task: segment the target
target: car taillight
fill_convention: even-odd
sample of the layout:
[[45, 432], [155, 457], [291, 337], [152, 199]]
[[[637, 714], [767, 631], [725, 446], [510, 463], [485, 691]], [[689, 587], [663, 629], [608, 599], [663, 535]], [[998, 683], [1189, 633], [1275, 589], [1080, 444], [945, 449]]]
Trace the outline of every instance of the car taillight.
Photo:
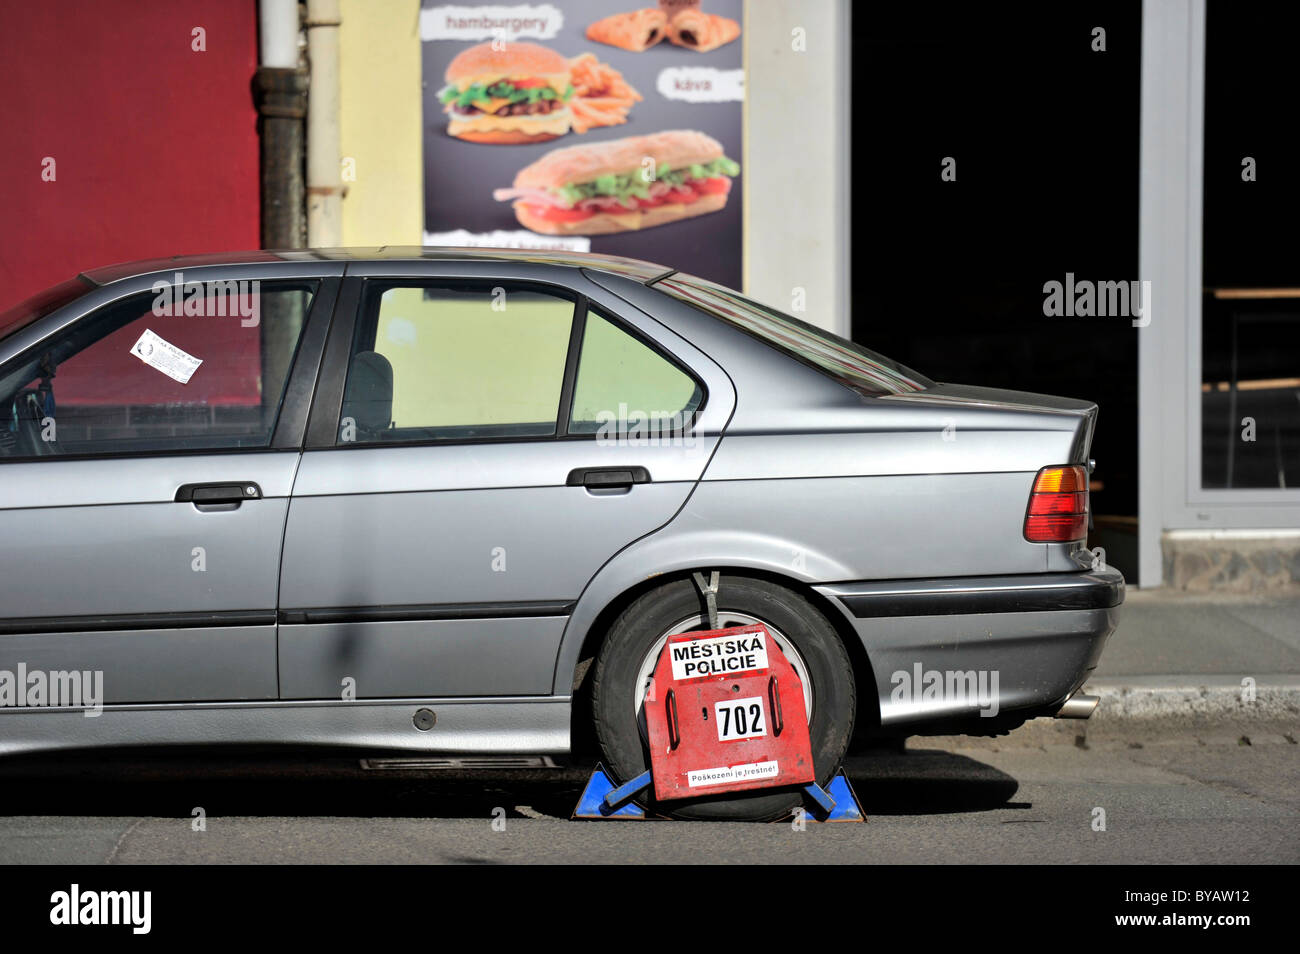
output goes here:
[[1065, 465], [1042, 468], [1035, 478], [1024, 523], [1024, 536], [1028, 541], [1042, 543], [1083, 541], [1087, 536], [1088, 480], [1085, 467], [1081, 465]]

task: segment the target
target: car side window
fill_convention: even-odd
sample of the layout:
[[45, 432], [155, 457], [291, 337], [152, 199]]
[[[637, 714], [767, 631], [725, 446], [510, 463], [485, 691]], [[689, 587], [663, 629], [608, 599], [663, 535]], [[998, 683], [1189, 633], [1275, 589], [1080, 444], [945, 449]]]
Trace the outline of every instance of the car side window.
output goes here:
[[576, 303], [570, 298], [505, 282], [465, 285], [368, 281], [363, 297], [349, 367], [337, 443], [390, 443], [554, 436]]
[[689, 427], [702, 404], [703, 392], [692, 377], [648, 345], [629, 334], [593, 308], [588, 308], [577, 374], [569, 431], [575, 434], [605, 434], [616, 428], [622, 433], [644, 430], [660, 434], [678, 432]]
[[156, 286], [150, 291], [109, 304], [0, 369], [0, 459], [269, 447], [288, 375], [317, 282], [209, 281]]

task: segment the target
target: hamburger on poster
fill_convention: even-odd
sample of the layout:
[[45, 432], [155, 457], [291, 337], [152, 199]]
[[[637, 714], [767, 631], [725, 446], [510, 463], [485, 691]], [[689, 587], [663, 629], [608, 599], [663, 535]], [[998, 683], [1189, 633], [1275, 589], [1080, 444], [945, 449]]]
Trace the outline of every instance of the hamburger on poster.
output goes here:
[[448, 134], [470, 142], [496, 144], [519, 144], [549, 141], [569, 133], [573, 117], [568, 103], [575, 93], [570, 81], [570, 63], [560, 54], [535, 43], [491, 41], [465, 49], [452, 60], [445, 73], [446, 86], [438, 95], [449, 118]]

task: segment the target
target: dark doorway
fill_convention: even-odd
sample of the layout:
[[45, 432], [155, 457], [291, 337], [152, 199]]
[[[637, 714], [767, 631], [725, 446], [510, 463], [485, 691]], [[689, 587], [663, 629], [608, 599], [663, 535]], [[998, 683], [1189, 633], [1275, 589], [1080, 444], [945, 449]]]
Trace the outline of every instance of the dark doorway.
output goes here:
[[[1137, 452], [1137, 333], [1130, 316], [1047, 317], [1044, 284], [1051, 281], [1131, 282], [1138, 277], [1141, 4], [1126, 3], [853, 5], [852, 334], [857, 340], [939, 380], [1081, 397], [1098, 403], [1093, 503], [1097, 523], [1089, 543], [1106, 546], [1108, 558], [1127, 574], [1136, 572]], [[947, 157], [954, 159], [955, 180], [942, 178]]]
[[1294, 211], [1300, 206], [1300, 179], [1295, 174], [1295, 158], [1300, 148], [1300, 129], [1294, 121], [1294, 38], [1300, 27], [1300, 9], [1293, 5], [1258, 5], [1212, 2], [1207, 6], [1204, 153], [1201, 426], [1201, 486], [1205, 489], [1285, 490], [1300, 485], [1300, 246]]

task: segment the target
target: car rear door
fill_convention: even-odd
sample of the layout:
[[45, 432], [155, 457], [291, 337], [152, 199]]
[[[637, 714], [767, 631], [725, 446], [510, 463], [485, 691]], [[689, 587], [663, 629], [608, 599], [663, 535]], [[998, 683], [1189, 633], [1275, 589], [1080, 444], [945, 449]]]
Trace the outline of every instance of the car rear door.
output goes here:
[[491, 263], [426, 262], [350, 265], [290, 506], [281, 583], [280, 676], [284, 698], [487, 696], [551, 694], [558, 646], [571, 606], [600, 566], [621, 548], [669, 522], [684, 503], [707, 463], [733, 402], [725, 374], [691, 346], [583, 277], [577, 269], [533, 266], [493, 272]]
[[[274, 266], [216, 267], [130, 279], [100, 288], [70, 308], [21, 331], [0, 347], [0, 673], [79, 672], [102, 685], [101, 703], [189, 702], [277, 698], [275, 608], [282, 533], [311, 393], [337, 289], [342, 265], [282, 263]], [[8, 705], [39, 704], [29, 695]]]

